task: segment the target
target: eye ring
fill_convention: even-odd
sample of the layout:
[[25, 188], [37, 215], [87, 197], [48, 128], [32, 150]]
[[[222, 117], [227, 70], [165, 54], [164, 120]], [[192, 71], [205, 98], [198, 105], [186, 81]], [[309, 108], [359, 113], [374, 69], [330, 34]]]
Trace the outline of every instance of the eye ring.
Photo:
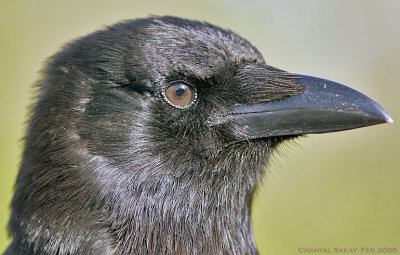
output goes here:
[[190, 107], [196, 102], [197, 98], [197, 92], [194, 86], [191, 85], [185, 81], [175, 81], [170, 83], [164, 88], [162, 92], [164, 100], [169, 104], [174, 107], [180, 109], [186, 109]]

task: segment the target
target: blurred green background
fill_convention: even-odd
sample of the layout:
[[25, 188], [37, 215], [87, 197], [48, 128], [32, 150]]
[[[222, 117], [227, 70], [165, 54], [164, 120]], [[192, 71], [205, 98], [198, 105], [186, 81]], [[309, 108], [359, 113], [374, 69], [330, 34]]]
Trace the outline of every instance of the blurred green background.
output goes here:
[[366, 93], [387, 109], [396, 123], [324, 135], [313, 135], [298, 141], [296, 145], [283, 146], [273, 158], [268, 174], [260, 187], [253, 206], [254, 230], [260, 254], [300, 254], [299, 248], [358, 248], [357, 254], [362, 254], [359, 248], [396, 247], [400, 253], [400, 129], [398, 124], [400, 120], [400, 0], [369, 1], [365, 0], [300, 0], [284, 1], [280, 0], [234, 1], [223, 0], [181, 1], [98, 1], [55, 1], [51, 0], [9, 1], [1, 0], [0, 5], [0, 140], [0, 252], [4, 250], [10, 241], [7, 236], [6, 227], [9, 216], [9, 205], [23, 147], [22, 139], [25, 131], [29, 105], [32, 101], [32, 84], [39, 78], [39, 71], [47, 57], [55, 53], [64, 43], [121, 20], [154, 15], [172, 15], [205, 21], [233, 30], [249, 40], [263, 53], [267, 63], [285, 70], [319, 76], [338, 81]]

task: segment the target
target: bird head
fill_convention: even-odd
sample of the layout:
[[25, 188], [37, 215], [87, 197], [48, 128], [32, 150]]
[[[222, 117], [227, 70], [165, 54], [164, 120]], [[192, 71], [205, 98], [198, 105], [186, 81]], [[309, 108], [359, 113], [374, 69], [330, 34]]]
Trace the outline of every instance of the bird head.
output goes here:
[[[117, 243], [122, 244], [125, 237], [140, 241], [140, 229], [149, 228], [155, 237], [178, 235], [169, 227], [172, 223], [184, 232], [176, 240], [191, 242], [184, 234], [196, 233], [198, 226], [189, 222], [200, 222], [208, 240], [218, 242], [227, 233], [223, 226], [232, 226], [231, 236], [244, 235], [251, 230], [249, 218], [252, 194], [260, 179], [270, 152], [281, 142], [306, 134], [338, 131], [392, 121], [390, 116], [375, 102], [361, 93], [333, 81], [284, 71], [266, 64], [260, 52], [246, 40], [235, 34], [209, 24], [170, 17], [152, 17], [117, 24], [72, 42], [52, 58], [39, 84], [40, 92], [30, 123], [21, 171], [18, 179], [11, 228], [18, 232], [20, 219], [32, 218], [54, 223], [58, 219], [53, 215], [74, 214], [73, 209], [92, 211], [101, 216], [97, 221], [128, 232], [119, 233]], [[236, 238], [242, 242], [237, 249], [226, 239], [220, 248], [245, 253], [246, 245], [255, 250], [253, 237]], [[33, 221], [27, 225], [31, 230], [41, 224]], [[150, 223], [158, 222], [162, 228], [148, 227]]]
[[43, 103], [57, 101], [58, 106], [51, 107], [57, 114], [46, 122], [58, 123], [54, 119], [69, 123], [90, 153], [121, 166], [121, 162], [129, 167], [131, 162], [137, 162], [137, 157], [144, 153], [151, 163], [163, 168], [162, 173], [177, 175], [200, 174], [188, 170], [205, 171], [216, 168], [209, 165], [228, 151], [235, 152], [252, 148], [266, 154], [280, 142], [299, 135], [335, 131], [386, 122], [391, 118], [380, 106], [365, 96], [347, 87], [328, 80], [286, 72], [266, 64], [259, 51], [246, 40], [233, 33], [208, 24], [169, 17], [156, 17], [119, 24], [88, 36], [69, 45], [66, 50], [56, 55], [48, 70], [46, 83], [43, 95]]

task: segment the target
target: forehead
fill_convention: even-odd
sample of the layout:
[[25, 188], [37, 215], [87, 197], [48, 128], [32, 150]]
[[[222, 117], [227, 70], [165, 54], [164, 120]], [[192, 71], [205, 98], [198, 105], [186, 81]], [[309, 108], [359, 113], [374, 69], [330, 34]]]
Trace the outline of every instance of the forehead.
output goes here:
[[226, 66], [236, 62], [248, 61], [263, 62], [262, 56], [257, 49], [246, 40], [231, 32], [208, 24], [203, 23], [172, 18], [165, 18], [163, 19], [155, 19], [146, 29], [147, 39], [143, 48], [142, 56], [145, 58], [147, 63], [153, 64], [161, 75], [167, 76], [172, 72], [188, 73], [203, 78], [209, 77], [216, 71]]

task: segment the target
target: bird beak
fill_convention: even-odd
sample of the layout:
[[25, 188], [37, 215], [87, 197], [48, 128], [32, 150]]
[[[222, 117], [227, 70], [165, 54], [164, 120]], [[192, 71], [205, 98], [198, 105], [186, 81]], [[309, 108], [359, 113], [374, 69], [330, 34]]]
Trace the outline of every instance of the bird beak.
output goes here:
[[228, 117], [235, 125], [235, 130], [240, 130], [240, 135], [242, 139], [250, 139], [274, 136], [299, 135], [332, 132], [340, 131], [384, 123], [392, 123], [393, 119], [379, 104], [365, 95], [351, 88], [333, 81], [315, 77], [298, 74], [293, 74], [300, 79], [297, 80], [305, 89], [303, 93], [279, 101], [264, 103], [253, 105], [242, 105], [236, 106], [228, 112]]

